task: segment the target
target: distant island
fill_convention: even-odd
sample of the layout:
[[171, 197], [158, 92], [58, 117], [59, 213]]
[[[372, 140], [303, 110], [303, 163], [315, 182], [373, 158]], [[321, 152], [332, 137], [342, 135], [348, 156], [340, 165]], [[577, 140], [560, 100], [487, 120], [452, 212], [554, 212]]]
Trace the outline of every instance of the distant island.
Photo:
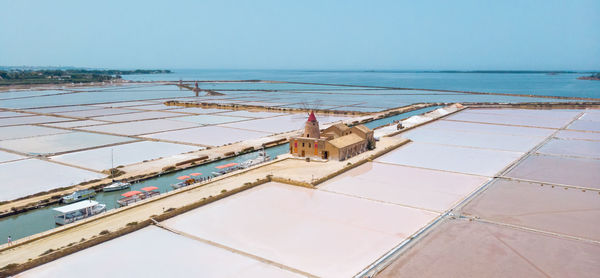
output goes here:
[[587, 76], [578, 77], [577, 79], [582, 80], [600, 80], [600, 73], [594, 73], [594, 74]]
[[171, 73], [171, 70], [144, 70], [140, 69], [132, 70], [106, 70], [84, 69], [44, 69], [38, 70], [24, 69], [11, 69], [9, 70], [0, 70], [0, 86], [17, 85], [52, 84], [77, 83], [101, 82], [121, 79], [121, 75], [142, 74], [150, 74]]

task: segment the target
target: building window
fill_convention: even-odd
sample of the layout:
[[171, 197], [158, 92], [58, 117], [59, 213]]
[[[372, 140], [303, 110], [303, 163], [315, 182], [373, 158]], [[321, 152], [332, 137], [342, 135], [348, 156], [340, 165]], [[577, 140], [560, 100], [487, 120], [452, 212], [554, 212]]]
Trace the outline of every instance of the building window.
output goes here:
[[307, 138], [311, 137], [309, 136], [311, 135], [307, 134]]
[[305, 143], [302, 143], [302, 147], [306, 146], [305, 145]]
[[309, 143], [309, 148], [311, 148], [311, 143]]

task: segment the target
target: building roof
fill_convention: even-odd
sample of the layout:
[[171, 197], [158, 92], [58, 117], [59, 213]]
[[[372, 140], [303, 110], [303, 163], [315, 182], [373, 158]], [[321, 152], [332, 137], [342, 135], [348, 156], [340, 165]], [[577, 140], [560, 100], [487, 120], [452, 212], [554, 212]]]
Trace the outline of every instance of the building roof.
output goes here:
[[367, 127], [361, 124], [362, 125], [357, 125], [353, 127], [365, 133], [367, 133], [371, 131], [372, 130]]
[[346, 130], [351, 129], [348, 126], [342, 123], [339, 123], [332, 125], [325, 130], [336, 129], [337, 129], [341, 132], [348, 131]]
[[316, 116], [315, 116], [313, 111], [312, 110], [307, 121], [312, 122], [316, 122], [317, 120], [316, 121]]
[[90, 200], [85, 200], [79, 202], [61, 207], [56, 208], [52, 209], [61, 213], [66, 213], [90, 207], [92, 207], [98, 204], [98, 202]]
[[332, 140], [328, 141], [332, 145], [337, 148], [341, 148], [355, 144], [364, 141], [365, 139], [355, 134], [350, 134], [348, 135], [342, 136]]

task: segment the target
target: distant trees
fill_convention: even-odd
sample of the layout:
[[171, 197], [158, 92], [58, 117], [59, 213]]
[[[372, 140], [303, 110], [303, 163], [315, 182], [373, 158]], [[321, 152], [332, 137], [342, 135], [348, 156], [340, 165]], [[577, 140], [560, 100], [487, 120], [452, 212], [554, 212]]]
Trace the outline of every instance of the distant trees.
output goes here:
[[171, 73], [170, 70], [99, 70], [75, 69], [68, 69], [64, 70], [54, 69], [49, 70], [0, 70], [0, 85], [16, 85], [39, 84], [81, 83], [100, 82], [116, 79], [121, 79], [121, 75], [134, 74], [146, 74]]

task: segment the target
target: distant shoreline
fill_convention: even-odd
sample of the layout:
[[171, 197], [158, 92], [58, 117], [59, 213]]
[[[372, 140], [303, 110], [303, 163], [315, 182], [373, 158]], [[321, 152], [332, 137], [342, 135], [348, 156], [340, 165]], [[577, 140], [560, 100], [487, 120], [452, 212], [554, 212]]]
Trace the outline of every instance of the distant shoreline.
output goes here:
[[589, 76], [585, 76], [579, 77], [576, 79], [581, 80], [600, 80], [600, 73], [596, 73]]
[[0, 70], [0, 86], [31, 85], [71, 84], [101, 82], [117, 82], [122, 79], [121, 75], [148, 74], [168, 74], [172, 71], [163, 69], [143, 70], [139, 69], [135, 70], [97, 70], [77, 69], [51, 70], [11, 69], [9, 70]]

